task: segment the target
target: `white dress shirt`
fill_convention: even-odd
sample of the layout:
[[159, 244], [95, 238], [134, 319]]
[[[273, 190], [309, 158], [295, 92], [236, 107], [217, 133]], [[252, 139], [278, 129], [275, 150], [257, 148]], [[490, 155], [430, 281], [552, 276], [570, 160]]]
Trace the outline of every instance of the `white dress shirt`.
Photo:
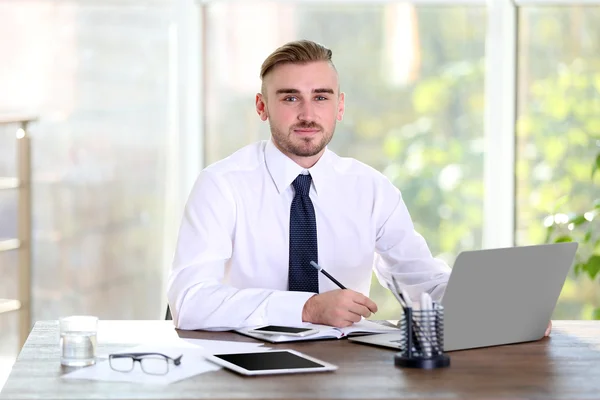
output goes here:
[[[174, 259], [168, 282], [168, 298], [175, 325], [181, 329], [203, 329], [222, 330], [267, 324], [293, 326], [301, 324], [303, 305], [314, 293], [288, 291], [290, 206], [295, 193], [291, 182], [301, 173], [310, 173], [312, 177], [310, 196], [315, 209], [318, 241], [318, 263], [346, 287], [368, 296], [373, 268], [380, 282], [387, 287], [393, 274], [416, 302], [421, 292], [428, 291], [436, 301], [441, 298], [450, 274], [450, 268], [440, 260], [433, 258], [423, 237], [416, 232], [399, 190], [380, 172], [351, 158], [341, 158], [328, 149], [312, 168], [305, 170], [282, 153], [270, 140], [246, 146], [229, 157], [207, 167], [200, 174], [192, 190], [185, 208]], [[320, 293], [339, 288], [323, 275], [319, 274]]]

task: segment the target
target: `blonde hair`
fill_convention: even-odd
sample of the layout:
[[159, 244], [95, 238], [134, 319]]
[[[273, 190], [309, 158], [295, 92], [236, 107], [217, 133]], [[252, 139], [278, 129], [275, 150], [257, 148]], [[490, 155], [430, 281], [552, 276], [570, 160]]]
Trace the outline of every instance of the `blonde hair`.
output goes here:
[[266, 58], [261, 67], [260, 76], [262, 83], [261, 92], [265, 95], [264, 84], [264, 78], [272, 69], [278, 65], [287, 64], [303, 64], [311, 62], [324, 61], [328, 62], [335, 69], [332, 59], [332, 51], [322, 45], [312, 41], [306, 40], [300, 40], [289, 42], [278, 48]]

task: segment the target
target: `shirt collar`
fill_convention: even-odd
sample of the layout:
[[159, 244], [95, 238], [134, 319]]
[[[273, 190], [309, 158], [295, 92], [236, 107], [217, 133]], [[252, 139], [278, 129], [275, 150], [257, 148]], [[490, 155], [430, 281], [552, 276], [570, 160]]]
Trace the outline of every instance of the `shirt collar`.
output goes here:
[[[297, 164], [278, 149], [270, 138], [265, 149], [265, 160], [267, 168], [280, 194], [285, 191], [300, 174], [305, 173], [306, 169]], [[313, 185], [317, 194], [322, 193], [325, 189], [327, 179], [331, 170], [329, 159], [329, 151], [327, 147], [324, 153], [314, 166], [307, 170], [311, 174]]]

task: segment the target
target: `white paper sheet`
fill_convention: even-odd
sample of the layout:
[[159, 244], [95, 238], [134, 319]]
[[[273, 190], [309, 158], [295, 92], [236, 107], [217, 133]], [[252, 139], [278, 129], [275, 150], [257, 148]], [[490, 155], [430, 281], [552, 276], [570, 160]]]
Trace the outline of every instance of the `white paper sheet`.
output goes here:
[[272, 350], [271, 348], [263, 346], [263, 343], [251, 343], [228, 341], [197, 339], [181, 339], [189, 344], [199, 347], [209, 354], [222, 354], [243, 353]]
[[156, 321], [119, 321], [119, 329], [114, 329], [114, 321], [105, 321], [99, 320], [98, 337], [98, 343], [120, 343], [126, 345], [139, 345], [148, 343], [157, 344], [162, 344], [175, 342], [180, 339], [173, 324], [156, 324]]
[[154, 352], [162, 353], [173, 358], [183, 354], [180, 365], [176, 366], [170, 363], [169, 368], [169, 372], [165, 375], [151, 375], [144, 373], [141, 369], [140, 364], [136, 362], [133, 371], [127, 373], [114, 371], [110, 366], [108, 360], [102, 361], [98, 360], [96, 364], [92, 366], [79, 369], [62, 376], [63, 379], [79, 379], [105, 381], [133, 382], [138, 383], [163, 385], [168, 384], [194, 376], [206, 372], [219, 370], [221, 367], [206, 360], [203, 356], [204, 352], [202, 348], [191, 346], [182, 342], [180, 345], [175, 344], [169, 345], [147, 344], [121, 350], [113, 353]]

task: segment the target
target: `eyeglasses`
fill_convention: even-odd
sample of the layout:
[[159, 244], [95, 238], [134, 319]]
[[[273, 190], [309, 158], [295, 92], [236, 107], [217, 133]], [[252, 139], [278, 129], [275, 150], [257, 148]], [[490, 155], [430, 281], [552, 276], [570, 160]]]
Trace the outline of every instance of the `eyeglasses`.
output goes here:
[[122, 354], [109, 354], [109, 364], [112, 369], [119, 372], [130, 372], [134, 369], [134, 365], [136, 361], [140, 363], [142, 371], [147, 374], [156, 375], [166, 375], [169, 371], [169, 363], [171, 362], [176, 366], [180, 365], [181, 361], [182, 355], [176, 358], [172, 358], [166, 355], [159, 353], [126, 353]]

